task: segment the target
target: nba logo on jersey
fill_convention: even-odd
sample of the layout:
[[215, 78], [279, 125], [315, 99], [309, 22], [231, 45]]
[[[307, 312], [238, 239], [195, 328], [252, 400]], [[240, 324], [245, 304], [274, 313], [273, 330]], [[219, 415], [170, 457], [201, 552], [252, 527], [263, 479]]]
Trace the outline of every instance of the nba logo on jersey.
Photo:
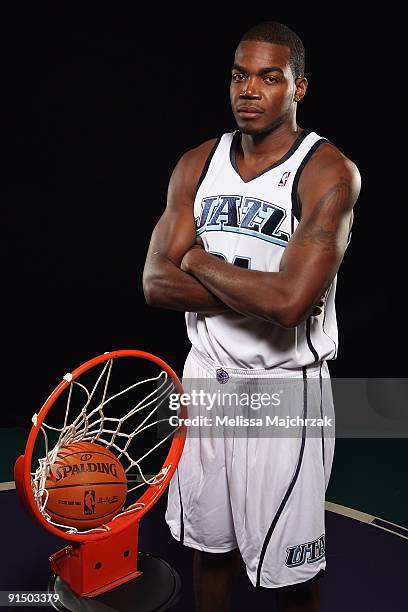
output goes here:
[[278, 184], [278, 186], [285, 186], [289, 177], [291, 173], [290, 171], [285, 171], [287, 172], [284, 172]]

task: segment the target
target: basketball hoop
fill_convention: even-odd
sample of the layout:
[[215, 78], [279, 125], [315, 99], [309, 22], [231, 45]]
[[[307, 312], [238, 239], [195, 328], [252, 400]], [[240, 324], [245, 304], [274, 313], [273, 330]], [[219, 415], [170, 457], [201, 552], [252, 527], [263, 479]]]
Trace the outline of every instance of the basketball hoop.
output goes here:
[[[139, 522], [164, 492], [178, 464], [184, 445], [186, 431], [184, 426], [172, 428], [157, 436], [160, 423], [166, 422], [166, 406], [171, 393], [181, 394], [183, 390], [178, 377], [168, 364], [154, 355], [139, 350], [117, 350], [95, 357], [65, 376], [52, 392], [38, 413], [34, 415], [24, 454], [18, 457], [15, 466], [16, 488], [24, 504], [38, 522], [52, 534], [70, 541], [70, 544], [50, 557], [51, 568], [79, 595], [93, 597], [140, 575], [137, 566]], [[138, 483], [129, 487], [127, 499], [121, 511], [105, 524], [85, 531], [54, 521], [47, 512], [48, 491], [44, 485], [61, 448], [80, 442], [94, 442], [113, 452], [123, 465], [128, 484]], [[147, 378], [135, 382], [136, 375], [140, 370], [149, 371]], [[149, 459], [150, 463], [148, 470], [142, 464]], [[151, 369], [160, 370], [156, 375], [150, 374]], [[137, 497], [128, 503], [129, 494]], [[155, 430], [156, 436], [152, 444], [151, 437]]]

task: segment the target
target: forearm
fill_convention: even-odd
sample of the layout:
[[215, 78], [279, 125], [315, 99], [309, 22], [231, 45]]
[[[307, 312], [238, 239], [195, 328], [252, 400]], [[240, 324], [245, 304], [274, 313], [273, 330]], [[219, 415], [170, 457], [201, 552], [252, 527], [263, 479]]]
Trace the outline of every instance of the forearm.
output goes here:
[[255, 317], [281, 325], [285, 323], [285, 314], [289, 301], [288, 284], [283, 272], [263, 272], [239, 268], [207, 253], [202, 249], [192, 249], [183, 260], [181, 265], [182, 269], [199, 281], [214, 295], [225, 304], [237, 312], [249, 317]]
[[229, 311], [228, 307], [196, 278], [182, 271], [171, 261], [161, 257], [160, 262], [147, 263], [144, 271], [143, 282], [144, 294], [149, 305], [185, 312], [199, 312], [207, 314], [216, 314]]

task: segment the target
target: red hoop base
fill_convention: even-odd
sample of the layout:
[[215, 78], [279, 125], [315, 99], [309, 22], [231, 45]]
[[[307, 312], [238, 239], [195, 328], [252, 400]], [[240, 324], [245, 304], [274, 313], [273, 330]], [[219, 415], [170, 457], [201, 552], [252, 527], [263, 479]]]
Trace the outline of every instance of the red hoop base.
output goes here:
[[51, 567], [54, 573], [61, 577], [75, 593], [81, 596], [94, 597], [139, 576], [143, 573], [137, 570], [138, 544], [138, 536], [139, 522], [130, 525], [113, 537], [95, 541], [75, 542], [53, 554], [50, 558]]
[[[131, 349], [107, 352], [86, 362], [67, 375], [63, 379], [51, 393], [39, 412], [33, 416], [33, 421], [24, 452], [15, 462], [15, 477], [16, 487], [23, 504], [43, 527], [53, 534], [69, 541], [69, 545], [50, 556], [51, 569], [71, 590], [81, 597], [95, 597], [140, 576], [142, 572], [137, 569], [139, 522], [165, 491], [175, 471], [184, 446], [186, 429], [184, 425], [175, 432], [171, 445], [162, 467], [163, 478], [149, 486], [137, 501], [127, 508], [128, 513], [119, 514], [107, 524], [109, 531], [98, 531], [70, 533], [53, 524], [42, 514], [33, 493], [32, 468], [34, 447], [45, 418], [56, 401], [67, 388], [80, 376], [95, 366], [117, 358], [132, 358], [143, 359], [154, 363], [170, 376], [178, 393], [183, 394], [183, 388], [176, 374], [166, 362], [152, 354], [137, 350]], [[186, 416], [186, 409], [183, 405], [180, 415], [182, 419]]]

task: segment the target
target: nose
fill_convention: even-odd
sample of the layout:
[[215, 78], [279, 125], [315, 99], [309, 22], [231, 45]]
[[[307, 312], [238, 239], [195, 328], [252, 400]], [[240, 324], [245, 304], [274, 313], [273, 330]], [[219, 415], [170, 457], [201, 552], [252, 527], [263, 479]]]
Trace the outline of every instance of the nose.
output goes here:
[[243, 84], [242, 90], [239, 96], [241, 98], [260, 99], [260, 94], [256, 86], [256, 84], [255, 79], [248, 79], [248, 81], [247, 82]]

